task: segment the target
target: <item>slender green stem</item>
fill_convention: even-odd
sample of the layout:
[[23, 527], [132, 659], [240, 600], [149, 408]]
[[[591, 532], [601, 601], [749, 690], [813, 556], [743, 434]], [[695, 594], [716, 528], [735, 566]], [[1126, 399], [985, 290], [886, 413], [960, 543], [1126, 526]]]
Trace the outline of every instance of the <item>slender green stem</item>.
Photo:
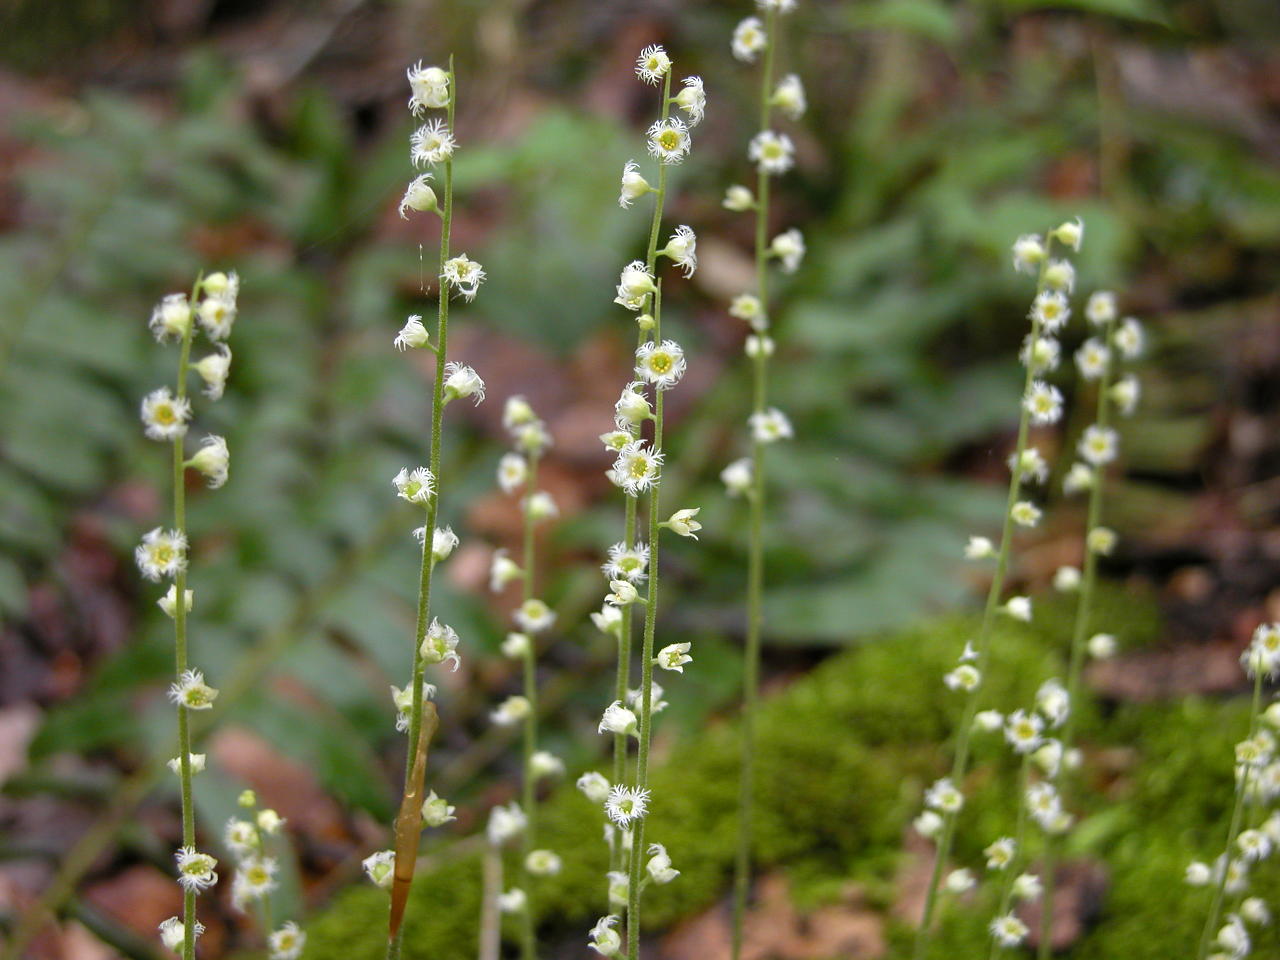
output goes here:
[[[1023, 755], [1019, 777], [1018, 809], [1014, 839], [1014, 855], [1005, 869], [997, 917], [1002, 917], [1009, 912], [1013, 891], [1013, 887], [1025, 856], [1027, 817], [1027, 807], [1026, 798], [1030, 782], [1031, 753]], [[994, 960], [999, 950], [998, 942], [993, 935], [988, 960]]]
[[[196, 839], [191, 766], [190, 762], [191, 740], [188, 709], [180, 703], [177, 708], [183, 846], [195, 848]], [[175, 668], [178, 681], [188, 668], [188, 647], [186, 605], [187, 574], [185, 564], [174, 577]], [[184, 435], [174, 437], [172, 471], [174, 526], [181, 536], [186, 537], [185, 499], [185, 468]], [[203, 280], [202, 274], [194, 283], [189, 302], [193, 315], [182, 340], [177, 374], [176, 395], [179, 400], [185, 399], [187, 392], [187, 378], [194, 331], [194, 310]], [[196, 895], [194, 890], [184, 889], [183, 902], [184, 937], [183, 946], [183, 960], [193, 960], [195, 951]]]
[[[1097, 553], [1088, 547], [1088, 533], [1098, 527], [1101, 521], [1104, 479], [1104, 468], [1100, 466], [1096, 470], [1088, 501], [1082, 578], [1071, 642], [1067, 687], [1069, 710], [1061, 738], [1064, 761], [1051, 779], [1055, 786], [1069, 782], [1063, 778], [1067, 753], [1073, 748], [1075, 731], [1080, 708], [1079, 700], [1087, 638], [1091, 627], [1097, 570]], [[1047, 960], [1051, 955], [1051, 933], [1056, 891], [1056, 875], [1062, 836], [1050, 835], [1045, 853], [1041, 923], [1037, 952], [1038, 960]], [[1118, 361], [1114, 341], [1115, 323], [1113, 319], [1106, 322], [1103, 339], [1110, 354], [1099, 381], [1095, 422], [1101, 429], [1109, 426], [1111, 409], [1110, 394], [1114, 368]]]
[[[749, 497], [747, 631], [744, 658], [738, 833], [735, 861], [731, 957], [736, 960], [741, 956], [745, 916], [750, 885], [755, 783], [754, 755], [755, 751], [754, 721], [759, 694], [760, 647], [763, 617], [765, 481], [765, 444], [752, 439], [752, 481]], [[767, 270], [770, 184], [769, 173], [760, 167], [757, 172], [755, 235], [755, 267], [758, 299], [765, 316], [769, 315], [768, 282]], [[777, 11], [771, 6], [766, 13], [766, 37], [760, 93], [760, 130], [770, 127]], [[753, 359], [753, 414], [763, 414], [767, 397], [767, 351], [761, 349]]]
[[[1027, 446], [1030, 423], [1030, 414], [1026, 404], [1021, 401], [1027, 395], [1035, 378], [1035, 364], [1028, 362], [1020, 402], [1020, 415], [1012, 469], [995, 572], [988, 593], [975, 648], [978, 655], [977, 667], [984, 679], [988, 671], [991, 635], [1008, 568], [1013, 536], [1012, 510], [1018, 500], [1022, 487], [1021, 460]], [[924, 959], [932, 940], [933, 919], [937, 907], [940, 879], [953, 842], [958, 817], [956, 813], [946, 814], [938, 843], [921, 921], [917, 933], [913, 955], [916, 960]], [[972, 733], [983, 687], [979, 687], [968, 695], [956, 737], [956, 746], [951, 775], [952, 782], [960, 789], [967, 770]], [[1046, 252], [1037, 283], [1037, 293], [1044, 288], [1044, 267], [1048, 264], [1053, 243], [1051, 236], [1046, 243]], [[1031, 330], [1031, 344], [1035, 342], [1040, 332], [1039, 320], [1033, 315]]]
[[[524, 654], [524, 693], [529, 705], [529, 712], [524, 724], [523, 737], [523, 771], [522, 800], [527, 821], [523, 836], [522, 848], [526, 859], [524, 870], [526, 902], [522, 915], [522, 958], [532, 960], [536, 955], [535, 915], [532, 894], [532, 878], [527, 869], [527, 856], [536, 846], [536, 786], [533, 768], [533, 755], [536, 749], [537, 735], [537, 702], [535, 637], [531, 635]], [[533, 513], [530, 508], [533, 496], [537, 491], [538, 453], [530, 455], [525, 495], [523, 525], [523, 600], [527, 602], [535, 596], [535, 537]]]
[[[1239, 834], [1245, 801], [1254, 769], [1251, 763], [1244, 771], [1238, 783], [1227, 839], [1219, 876], [1216, 883], [1211, 908], [1202, 935], [1197, 955], [1199, 960], [1205, 960], [1214, 936], [1219, 926], [1232, 852]], [[1257, 732], [1260, 709], [1263, 670], [1257, 668], [1255, 672], [1250, 716], [1249, 737], [1254, 737]]]
[[[443, 279], [444, 265], [449, 258], [453, 204], [453, 166], [451, 157], [444, 161], [443, 184], [444, 197], [441, 215], [438, 321], [435, 343], [437, 361], [433, 389], [429, 468], [435, 482], [435, 493], [427, 503], [419, 584], [419, 591], [413, 649], [412, 702], [406, 749], [405, 793], [414, 788], [412, 781], [414, 764], [422, 731], [424, 662], [420, 648], [428, 630], [432, 582], [432, 543], [443, 486], [441, 467], [442, 422], [449, 308], [449, 288]], [[451, 55], [449, 71], [448, 129], [453, 131], [457, 96], [456, 79]], [[401, 953], [404, 925], [389, 943], [387, 954], [389, 960], [398, 960]]]
[[[615, 693], [615, 700], [625, 704], [629, 688], [633, 617], [631, 606], [620, 607], [621, 615]], [[613, 784], [622, 784], [626, 776], [626, 763], [629, 737], [625, 734], [615, 734], [614, 741]], [[627, 495], [625, 510], [624, 543], [628, 550], [635, 547], [638, 498]], [[622, 868], [622, 829], [611, 824], [613, 842], [610, 853], [610, 871], [617, 871]]]

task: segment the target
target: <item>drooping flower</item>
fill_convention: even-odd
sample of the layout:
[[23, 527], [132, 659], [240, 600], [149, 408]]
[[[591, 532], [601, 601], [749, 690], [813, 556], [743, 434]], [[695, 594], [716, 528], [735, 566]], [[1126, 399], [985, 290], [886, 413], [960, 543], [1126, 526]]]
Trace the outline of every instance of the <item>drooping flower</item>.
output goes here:
[[504, 589], [508, 583], [523, 576], [523, 570], [509, 557], [507, 549], [501, 548], [494, 552], [491, 560], [490, 573], [490, 590], [496, 593]]
[[193, 710], [210, 710], [219, 692], [205, 683], [203, 673], [195, 669], [187, 669], [182, 673], [177, 681], [170, 685], [168, 692], [169, 699], [177, 705]]
[[194, 468], [207, 477], [209, 488], [218, 488], [225, 484], [229, 476], [229, 453], [225, 437], [210, 435], [204, 438], [201, 448], [185, 464]]
[[642, 261], [637, 260], [629, 263], [621, 271], [615, 302], [633, 311], [638, 311], [643, 308], [649, 295], [656, 291], [655, 280]]
[[223, 396], [232, 358], [232, 352], [226, 344], [216, 344], [217, 352], [207, 355], [191, 365], [205, 383], [205, 395], [213, 400], [218, 400]]
[[389, 890], [394, 879], [395, 852], [391, 850], [382, 850], [370, 855], [361, 862], [366, 874], [375, 885], [385, 890]]
[[592, 950], [605, 957], [613, 957], [621, 951], [621, 939], [619, 933], [612, 928], [618, 923], [620, 918], [615, 915], [608, 915], [599, 918], [589, 933], [590, 939], [588, 945]]
[[1013, 245], [1012, 252], [1013, 268], [1020, 273], [1032, 273], [1036, 271], [1044, 260], [1046, 255], [1046, 250], [1040, 236], [1036, 234], [1028, 234], [1019, 236]]
[[424, 172], [413, 179], [408, 185], [398, 208], [399, 215], [403, 219], [408, 219], [407, 210], [413, 210], [420, 212], [439, 212], [438, 199], [430, 184], [432, 177], [431, 172]]
[[621, 701], [614, 701], [604, 712], [598, 728], [598, 733], [620, 734], [638, 736], [638, 721], [634, 712], [622, 705]]
[[453, 398], [474, 398], [474, 403], [478, 406], [485, 398], [485, 383], [472, 367], [452, 361], [447, 364], [445, 369], [446, 377], [444, 385], [445, 395], [445, 402]]
[[695, 519], [701, 508], [684, 508], [677, 511], [666, 521], [661, 525], [681, 536], [697, 539], [696, 532], [702, 528], [702, 524]]
[[532, 876], [554, 876], [560, 872], [562, 864], [561, 858], [551, 850], [543, 849], [529, 851], [525, 859], [525, 868]]
[[753, 482], [753, 461], [749, 458], [741, 458], [726, 466], [720, 473], [720, 477], [730, 496], [737, 496], [745, 494], [751, 490]]
[[624, 166], [621, 178], [619, 205], [623, 208], [629, 208], [635, 200], [651, 191], [652, 187], [648, 182], [639, 172], [638, 164], [633, 160], [628, 160]]
[[446, 108], [449, 103], [449, 73], [442, 68], [435, 66], [423, 67], [420, 61], [407, 70], [407, 78], [411, 88], [411, 95], [408, 106], [414, 116], [419, 116], [426, 108], [441, 109]]
[[234, 295], [223, 294], [206, 296], [201, 302], [198, 308], [198, 315], [200, 323], [210, 338], [216, 341], [222, 341], [229, 337], [238, 312]]
[[611, 788], [609, 781], [602, 774], [593, 771], [581, 775], [576, 783], [577, 788], [591, 801], [595, 803], [603, 804], [607, 798]]
[[455, 672], [462, 661], [456, 651], [460, 638], [453, 628], [440, 622], [434, 617], [420, 646], [420, 652], [424, 662], [432, 664], [449, 662]]
[[507, 698], [490, 714], [490, 719], [496, 724], [502, 726], [512, 726], [528, 718], [531, 711], [531, 705], [528, 699], [519, 695], [514, 695]]
[[784, 271], [788, 273], [794, 273], [798, 268], [805, 254], [806, 250], [803, 234], [798, 229], [792, 228], [774, 237], [769, 248], [770, 254], [781, 259]]
[[696, 125], [701, 122], [705, 115], [706, 97], [703, 82], [701, 76], [689, 76], [682, 81], [683, 88], [673, 99], [676, 105], [688, 115], [690, 125]]
[[523, 833], [527, 826], [527, 816], [517, 803], [513, 802], [505, 806], [495, 806], [491, 811], [486, 831], [489, 842], [495, 846], [499, 846]]
[[[182, 918], [174, 916], [162, 921], [158, 926], [162, 944], [171, 951], [179, 954], [183, 952], [186, 934], [184, 922]], [[197, 940], [205, 931], [204, 925], [197, 920], [194, 926], [194, 936]]]
[[683, 673], [683, 665], [692, 662], [693, 658], [687, 654], [691, 647], [691, 642], [682, 642], [665, 646], [654, 659], [654, 664], [665, 670]]
[[421, 315], [410, 315], [393, 342], [396, 349], [402, 351], [410, 347], [417, 348], [428, 346], [430, 341], [429, 334], [422, 322]]
[[669, 883], [679, 875], [680, 871], [673, 869], [671, 860], [664, 845], [659, 843], [651, 843], [648, 849], [649, 859], [646, 865], [646, 870], [653, 882], [661, 885]]
[[677, 227], [662, 253], [669, 258], [678, 266], [682, 268], [686, 277], [692, 277], [698, 265], [696, 248], [697, 240], [695, 232], [685, 224]]

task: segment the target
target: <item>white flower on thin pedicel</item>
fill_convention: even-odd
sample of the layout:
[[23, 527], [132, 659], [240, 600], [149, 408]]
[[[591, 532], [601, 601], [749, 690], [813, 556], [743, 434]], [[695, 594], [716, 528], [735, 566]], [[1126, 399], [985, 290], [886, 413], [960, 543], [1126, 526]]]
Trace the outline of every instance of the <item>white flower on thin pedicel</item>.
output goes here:
[[663, 460], [663, 454], [652, 450], [645, 440], [635, 440], [626, 444], [619, 452], [613, 468], [619, 483], [629, 496], [638, 496], [660, 480], [660, 472]]
[[422, 808], [423, 822], [429, 827], [438, 827], [456, 820], [455, 813], [456, 807], [448, 803], [445, 799], [440, 797], [432, 790], [424, 802]]
[[588, 945], [592, 950], [605, 957], [613, 957], [621, 951], [621, 939], [619, 933], [611, 928], [619, 922], [619, 915], [608, 915], [599, 918], [589, 933], [590, 939]]
[[737, 496], [745, 494], [751, 490], [753, 482], [753, 461], [749, 458], [742, 458], [727, 465], [720, 473], [720, 477], [730, 496]]
[[396, 349], [402, 351], [410, 347], [418, 348], [429, 346], [429, 334], [422, 322], [421, 316], [411, 314], [393, 342]]
[[431, 172], [425, 172], [414, 178], [408, 185], [398, 208], [399, 215], [403, 219], [408, 219], [407, 210], [413, 210], [420, 212], [439, 212], [438, 199], [430, 184], [432, 177]]
[[179, 530], [166, 531], [158, 527], [145, 534], [135, 552], [135, 559], [144, 577], [152, 581], [158, 581], [163, 577], [171, 577], [186, 568], [186, 558], [187, 542], [185, 535]]
[[148, 324], [157, 341], [164, 342], [171, 339], [181, 340], [190, 332], [193, 320], [193, 313], [186, 294], [182, 293], [175, 293], [165, 296], [153, 310]]
[[237, 313], [235, 294], [225, 293], [219, 295], [206, 296], [201, 302], [198, 308], [198, 315], [200, 323], [210, 338], [218, 342], [229, 338]]
[[523, 576], [523, 571], [509, 556], [506, 548], [499, 548], [492, 554], [490, 569], [490, 590], [496, 593], [502, 591], [508, 583]]
[[456, 651], [460, 638], [453, 628], [440, 622], [434, 617], [420, 646], [421, 656], [426, 663], [436, 664], [449, 662], [455, 672], [462, 661]]
[[226, 441], [223, 437], [212, 435], [204, 437], [201, 448], [186, 462], [186, 466], [193, 467], [205, 476], [210, 488], [218, 488], [225, 484], [229, 476], [229, 453]]
[[438, 118], [416, 129], [411, 138], [411, 160], [416, 165], [439, 163], [450, 158], [455, 150], [456, 142], [445, 121]]
[[[182, 918], [175, 916], [162, 921], [158, 926], [161, 942], [168, 949], [176, 953], [182, 953], [186, 934], [184, 922]], [[194, 936], [197, 940], [205, 931], [205, 926], [197, 920], [194, 926]]]
[[691, 76], [683, 79], [683, 89], [673, 99], [674, 103], [689, 116], [689, 125], [696, 125], [701, 122], [705, 115], [706, 97], [703, 82], [701, 76]]
[[793, 120], [799, 120], [807, 110], [807, 100], [803, 84], [799, 76], [795, 74], [787, 74], [777, 85], [771, 97], [770, 102], [778, 107]]
[[191, 415], [191, 406], [188, 399], [174, 397], [168, 387], [162, 387], [148, 394], [143, 400], [141, 406], [141, 418], [145, 426], [145, 433], [148, 438], [159, 441], [172, 440], [184, 436], [187, 430], [187, 422]]
[[651, 156], [665, 164], [672, 164], [681, 162], [691, 149], [691, 138], [687, 125], [679, 118], [669, 118], [654, 123], [647, 132], [648, 150]]
[[685, 225], [679, 225], [665, 247], [661, 252], [683, 270], [686, 278], [693, 276], [697, 268], [698, 263], [696, 250], [697, 240], [695, 232], [689, 227]]
[[1137, 359], [1142, 353], [1144, 346], [1144, 332], [1141, 324], [1136, 318], [1128, 317], [1123, 320], [1120, 325], [1113, 333], [1113, 341], [1124, 357], [1130, 360]]
[[415, 65], [407, 69], [407, 78], [411, 88], [411, 95], [408, 106], [414, 116], [418, 116], [426, 108], [442, 109], [449, 105], [449, 72], [437, 66], [423, 67], [420, 60]]
[[608, 551], [608, 559], [602, 566], [602, 571], [611, 580], [621, 579], [636, 583], [643, 582], [647, 575], [647, 565], [649, 557], [648, 545], [640, 544], [629, 548], [623, 541], [612, 545]]
[[758, 165], [759, 169], [768, 174], [783, 174], [794, 165], [794, 144], [788, 135], [766, 130], [755, 135], [750, 142], [748, 152], [749, 159]]
[[605, 803], [605, 812], [611, 821], [621, 826], [627, 826], [634, 820], [643, 818], [646, 814], [650, 790], [615, 785], [612, 789]]
[[577, 787], [591, 802], [603, 804], [607, 798], [611, 788], [611, 784], [602, 774], [592, 771], [581, 775], [576, 782]]
[[1084, 341], [1075, 353], [1075, 361], [1080, 374], [1084, 379], [1090, 381], [1099, 379], [1107, 369], [1110, 359], [1110, 351], [1103, 342], [1096, 338], [1091, 337]]
[[653, 659], [654, 664], [665, 670], [683, 673], [684, 665], [693, 661], [692, 657], [687, 654], [691, 647], [691, 642], [682, 642], [668, 645], [658, 652], [657, 656]]
[[657, 84], [671, 69], [671, 60], [661, 45], [651, 45], [644, 48], [638, 57], [636, 63], [636, 73], [638, 78], [651, 85]]
[[749, 416], [749, 424], [753, 438], [760, 443], [771, 443], [784, 439], [791, 439], [795, 434], [788, 418], [778, 408], [769, 408]]
[[294, 921], [288, 921], [283, 926], [271, 933], [268, 939], [268, 947], [271, 960], [298, 960], [305, 947], [307, 936]]
[[782, 261], [783, 269], [786, 273], [795, 273], [805, 255], [806, 249], [803, 235], [800, 230], [792, 228], [774, 237], [769, 248], [769, 253]]
[[524, 630], [529, 633], [535, 634], [550, 628], [556, 620], [556, 615], [545, 602], [537, 598], [531, 598], [523, 603], [513, 614], [513, 620]]
[[649, 295], [656, 291], [653, 275], [648, 271], [643, 261], [635, 260], [626, 265], [621, 272], [614, 302], [634, 311], [638, 311], [642, 309]]
[[1091, 324], [1100, 325], [1113, 321], [1117, 315], [1117, 306], [1114, 294], [1108, 291], [1097, 291], [1090, 296], [1086, 306], [1086, 316]]
[[375, 885], [383, 889], [390, 889], [394, 878], [395, 854], [393, 850], [383, 850], [370, 855], [361, 862], [366, 874]]
[[445, 393], [445, 402], [453, 398], [474, 398], [474, 402], [477, 406], [485, 399], [485, 385], [483, 381], [473, 368], [458, 362], [450, 361], [445, 368], [446, 377], [444, 385]]
[[1036, 379], [1031, 385], [1024, 398], [1023, 405], [1035, 425], [1048, 425], [1056, 422], [1061, 418], [1063, 406], [1062, 393], [1054, 386]]
[[185, 846], [175, 852], [180, 884], [185, 890], [199, 892], [217, 883], [216, 869], [218, 862], [214, 857], [197, 851], [194, 847]]
[[1053, 333], [1060, 329], [1070, 318], [1071, 311], [1066, 298], [1061, 292], [1046, 290], [1038, 294], [1034, 299], [1030, 313], [1029, 318], [1038, 323], [1041, 330], [1047, 333]]
[[619, 205], [623, 208], [629, 208], [635, 200], [653, 190], [648, 182], [639, 172], [638, 164], [633, 160], [628, 160], [624, 166], [621, 178]]
[[598, 729], [598, 733], [606, 733], [630, 735], [638, 737], [638, 721], [634, 712], [622, 705], [621, 701], [615, 701], [607, 707], [602, 716]]
[[177, 681], [170, 685], [168, 692], [169, 699], [176, 704], [191, 710], [202, 710], [211, 709], [214, 701], [218, 695], [218, 691], [205, 683], [203, 674], [200, 670], [188, 669], [183, 672]]
[[205, 395], [213, 400], [218, 400], [223, 396], [232, 358], [232, 352], [226, 344], [216, 344], [217, 352], [209, 354], [191, 365], [205, 383]]
[[766, 328], [766, 319], [762, 304], [758, 297], [749, 293], [745, 293], [735, 296], [730, 305], [728, 311], [731, 316], [745, 321], [758, 331]]
[[635, 372], [637, 376], [652, 384], [659, 390], [669, 389], [677, 384], [685, 374], [687, 366], [683, 350], [674, 340], [664, 340], [660, 343], [648, 341], [637, 348], [635, 356]]
[[936, 781], [925, 793], [925, 803], [928, 808], [943, 813], [956, 813], [963, 807], [964, 801], [963, 795], [955, 787], [950, 778], [943, 778]]
[[473, 261], [464, 253], [450, 259], [443, 265], [442, 279], [452, 285], [468, 301], [473, 301], [486, 274], [482, 266], [477, 262]]
[[673, 869], [671, 860], [664, 845], [659, 843], [651, 843], [648, 849], [650, 858], [646, 865], [646, 870], [653, 882], [661, 885], [671, 882], [679, 875], [680, 871]]
[[503, 492], [509, 494], [513, 493], [526, 483], [528, 476], [528, 465], [526, 459], [518, 453], [508, 452], [500, 458], [497, 471], [497, 481]]
[[1046, 250], [1040, 236], [1036, 234], [1019, 235], [1012, 248], [1012, 258], [1015, 271], [1022, 273], [1033, 273], [1045, 259]]
[[523, 721], [529, 717], [531, 710], [531, 706], [529, 700], [523, 696], [513, 695], [504, 700], [490, 715], [491, 721], [500, 726], [512, 726]]
[[1118, 446], [1118, 436], [1113, 429], [1092, 425], [1085, 429], [1084, 433], [1079, 443], [1078, 449], [1081, 456], [1095, 467], [1106, 464], [1114, 460], [1117, 454]]
[[767, 43], [767, 37], [761, 19], [751, 15], [738, 23], [733, 32], [731, 47], [734, 57], [745, 62], [754, 62], [758, 55], [765, 47]]
[[527, 827], [527, 817], [519, 805], [513, 802], [505, 806], [495, 806], [491, 811], [486, 830], [487, 836], [491, 844], [499, 846], [521, 834]]
[[407, 468], [403, 468], [393, 479], [393, 485], [397, 491], [397, 495], [408, 502], [421, 505], [427, 504], [435, 492], [433, 475], [429, 469], [420, 466], [411, 471]]

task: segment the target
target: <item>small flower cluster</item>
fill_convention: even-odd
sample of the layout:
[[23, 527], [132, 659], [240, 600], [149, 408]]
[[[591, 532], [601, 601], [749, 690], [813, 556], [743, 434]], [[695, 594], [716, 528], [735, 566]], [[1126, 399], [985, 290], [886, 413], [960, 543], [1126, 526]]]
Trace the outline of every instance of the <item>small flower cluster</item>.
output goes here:
[[1212, 888], [1212, 901], [1201, 941], [1197, 960], [1238, 960], [1251, 954], [1255, 932], [1271, 923], [1271, 911], [1264, 898], [1249, 895], [1252, 871], [1280, 851], [1280, 774], [1280, 742], [1275, 731], [1280, 731], [1280, 701], [1263, 708], [1262, 687], [1264, 680], [1273, 681], [1280, 677], [1280, 623], [1260, 624], [1240, 658], [1243, 669], [1254, 685], [1247, 738], [1236, 744], [1234, 763], [1235, 791], [1233, 810], [1224, 851], [1211, 865], [1199, 861], [1189, 864], [1184, 877], [1189, 885]]
[[[226, 823], [224, 842], [237, 862], [232, 887], [232, 903], [237, 910], [246, 911], [253, 902], [260, 905], [266, 926], [270, 925], [270, 894], [278, 887], [279, 860], [267, 854], [267, 839], [279, 833], [285, 822], [272, 808], [258, 808], [257, 798], [253, 790], [244, 790], [238, 799], [238, 805], [246, 811], [247, 820], [235, 816]], [[305, 946], [306, 934], [291, 920], [266, 936], [270, 960], [298, 960]]]
[[[224, 437], [207, 435], [191, 458], [185, 457], [185, 439], [194, 410], [186, 388], [192, 371], [203, 381], [205, 395], [213, 401], [223, 396], [231, 365], [231, 350], [227, 344], [237, 315], [239, 279], [236, 273], [215, 272], [198, 278], [190, 295], [179, 293], [167, 294], [153, 310], [147, 326], [159, 343], [177, 342], [179, 354], [176, 388], [162, 387], [150, 392], [141, 403], [141, 417], [147, 438], [172, 444], [176, 463], [204, 474], [210, 488], [222, 487], [229, 478], [230, 455]], [[180, 471], [174, 482], [174, 528], [157, 527], [144, 535], [134, 554], [142, 576], [151, 582], [170, 581], [166, 592], [156, 603], [174, 623], [178, 670], [167, 694], [180, 711], [211, 709], [218, 694], [199, 670], [187, 666], [187, 616], [194, 607], [194, 591], [187, 588], [188, 540], [185, 528], [185, 487]], [[181, 780], [183, 799], [183, 846], [176, 854], [179, 882], [184, 889], [184, 916], [167, 919], [160, 927], [161, 941], [170, 949], [190, 955], [203, 928], [195, 919], [194, 896], [217, 881], [215, 858], [196, 851], [191, 777], [205, 768], [205, 755], [192, 753], [187, 723], [179, 724], [179, 756], [168, 763]], [[191, 356], [194, 339], [201, 329], [213, 345], [213, 351], [193, 363]]]

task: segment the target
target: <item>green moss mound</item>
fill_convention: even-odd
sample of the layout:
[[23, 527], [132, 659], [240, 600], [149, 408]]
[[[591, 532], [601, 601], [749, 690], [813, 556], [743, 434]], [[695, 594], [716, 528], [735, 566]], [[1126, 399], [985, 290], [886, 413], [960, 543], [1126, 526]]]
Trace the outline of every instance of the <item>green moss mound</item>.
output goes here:
[[[919, 809], [921, 790], [944, 771], [948, 755], [937, 747], [952, 731], [958, 704], [938, 683], [975, 624], [970, 618], [954, 618], [880, 639], [831, 658], [763, 706], [757, 726], [758, 814], [755, 854], [761, 864], [787, 869], [797, 901], [811, 907], [846, 879], [857, 880], [877, 902], [889, 903], [906, 825]], [[1230, 796], [1230, 750], [1245, 728], [1245, 704], [1195, 702], [1085, 712], [1079, 731], [1088, 756], [1080, 799], [1083, 817], [1070, 852], [1102, 858], [1112, 874], [1103, 917], [1071, 954], [1079, 960], [1166, 960], [1194, 948], [1208, 896], [1181, 883], [1184, 866], [1220, 845]], [[647, 835], [666, 844], [683, 875], [674, 883], [646, 892], [644, 925], [657, 930], [726, 896], [735, 844], [737, 728], [725, 723], [664, 760], [651, 777], [656, 799]], [[542, 809], [539, 843], [564, 854], [564, 870], [536, 889], [545, 939], [581, 936], [604, 909], [605, 852], [599, 815], [573, 787], [564, 787]], [[475, 956], [480, 892], [480, 860], [469, 855], [419, 875], [407, 921], [405, 956], [448, 960]], [[1000, 625], [989, 690], [994, 704], [1028, 703], [1042, 680], [1060, 671], [1070, 604], [1050, 601], [1037, 611], [1037, 626]], [[956, 846], [957, 861], [979, 867], [981, 847], [1012, 828], [1015, 769], [993, 737], [978, 744], [965, 822]], [[344, 892], [326, 912], [309, 922], [309, 960], [361, 960], [382, 957], [386, 895], [367, 886]], [[990, 908], [982, 894], [973, 906], [950, 911], [934, 957], [985, 956]], [[1122, 632], [1131, 645], [1149, 642], [1158, 630], [1151, 606], [1104, 590], [1101, 609], [1124, 615]], [[900, 956], [910, 942], [910, 930], [890, 926], [891, 949]], [[1261, 894], [1275, 888], [1261, 876]]]

